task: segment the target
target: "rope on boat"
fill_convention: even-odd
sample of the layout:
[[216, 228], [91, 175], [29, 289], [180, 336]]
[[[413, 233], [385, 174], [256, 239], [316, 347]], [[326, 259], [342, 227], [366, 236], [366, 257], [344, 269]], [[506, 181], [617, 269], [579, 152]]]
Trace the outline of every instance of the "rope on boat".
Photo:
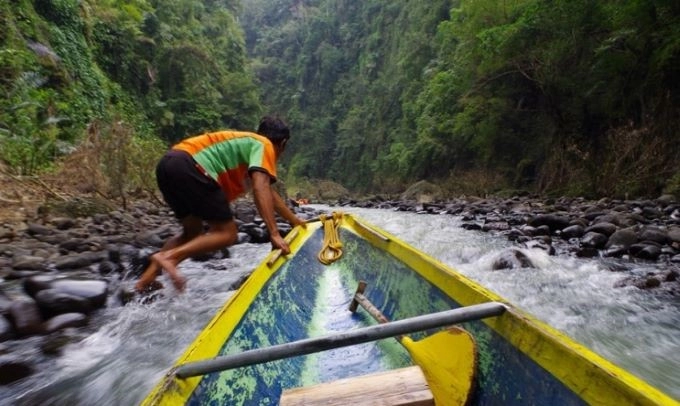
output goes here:
[[342, 219], [342, 212], [333, 212], [332, 216], [328, 218], [325, 214], [320, 215], [320, 219], [323, 225], [324, 231], [324, 239], [323, 246], [318, 255], [319, 261], [325, 265], [329, 265], [339, 259], [343, 254], [342, 249], [343, 245], [339, 239], [338, 231], [340, 223]]

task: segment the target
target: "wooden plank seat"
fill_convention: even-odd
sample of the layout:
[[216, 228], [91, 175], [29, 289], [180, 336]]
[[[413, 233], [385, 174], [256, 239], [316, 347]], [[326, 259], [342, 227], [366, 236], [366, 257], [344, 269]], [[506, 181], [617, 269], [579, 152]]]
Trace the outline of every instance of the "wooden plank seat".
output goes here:
[[329, 406], [339, 405], [376, 406], [430, 406], [435, 404], [433, 395], [422, 371], [418, 365], [404, 368], [344, 379], [303, 387], [284, 390], [280, 399], [280, 406], [324, 405]]

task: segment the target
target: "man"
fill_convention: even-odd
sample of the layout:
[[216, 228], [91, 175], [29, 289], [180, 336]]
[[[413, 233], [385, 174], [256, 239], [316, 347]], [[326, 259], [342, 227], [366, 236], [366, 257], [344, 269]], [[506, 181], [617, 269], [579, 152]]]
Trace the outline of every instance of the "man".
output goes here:
[[[149, 265], [134, 287], [139, 293], [149, 289], [162, 269], [166, 271], [176, 289], [183, 291], [187, 282], [177, 269], [179, 263], [189, 257], [217, 250], [236, 243], [238, 231], [229, 203], [245, 192], [249, 183], [252, 188], [255, 204], [266, 225], [274, 249], [280, 249], [284, 255], [290, 253], [290, 249], [276, 226], [275, 211], [293, 226], [305, 224], [286, 205], [283, 199], [270, 185], [276, 181], [276, 162], [290, 137], [289, 127], [281, 120], [273, 117], [263, 117], [256, 132], [223, 131], [204, 134], [186, 139], [175, 145], [159, 162], [156, 169], [157, 182], [164, 198], [182, 225], [182, 232], [170, 238], [159, 251], [151, 256]], [[208, 224], [208, 230], [204, 233], [203, 222]]]

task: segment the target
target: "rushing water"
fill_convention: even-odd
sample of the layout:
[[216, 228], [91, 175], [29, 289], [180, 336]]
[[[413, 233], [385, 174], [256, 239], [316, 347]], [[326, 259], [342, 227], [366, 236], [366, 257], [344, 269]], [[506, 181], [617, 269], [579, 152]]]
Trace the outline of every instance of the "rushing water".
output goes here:
[[[657, 295], [634, 288], [612, 288], [624, 275], [610, 271], [600, 261], [560, 257], [551, 257], [538, 250], [525, 251], [537, 268], [491, 271], [491, 264], [495, 255], [512, 243], [485, 233], [460, 229], [460, 220], [453, 216], [426, 215], [380, 210], [343, 208], [384, 229], [473, 279], [548, 324], [566, 333], [601, 355], [678, 399], [680, 394], [680, 302], [677, 298]], [[66, 346], [59, 356], [49, 358], [39, 355], [40, 338], [25, 340], [15, 352], [34, 359], [43, 370], [16, 384], [0, 389], [0, 404], [23, 405], [137, 405], [229, 296], [228, 287], [241, 274], [254, 268], [266, 256], [269, 246], [244, 244], [231, 248], [232, 257], [213, 267], [188, 261], [181, 266], [190, 281], [186, 294], [177, 295], [169, 288], [166, 296], [148, 304], [132, 303], [122, 307], [113, 305], [106, 309], [88, 334]]]

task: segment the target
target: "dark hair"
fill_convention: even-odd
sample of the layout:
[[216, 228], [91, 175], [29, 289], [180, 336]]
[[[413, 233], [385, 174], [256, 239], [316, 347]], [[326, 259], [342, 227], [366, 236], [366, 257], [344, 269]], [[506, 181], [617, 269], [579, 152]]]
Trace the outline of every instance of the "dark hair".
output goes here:
[[276, 144], [284, 142], [290, 138], [290, 131], [287, 125], [284, 121], [277, 117], [265, 116], [261, 120], [257, 130], [257, 133], [266, 137]]

